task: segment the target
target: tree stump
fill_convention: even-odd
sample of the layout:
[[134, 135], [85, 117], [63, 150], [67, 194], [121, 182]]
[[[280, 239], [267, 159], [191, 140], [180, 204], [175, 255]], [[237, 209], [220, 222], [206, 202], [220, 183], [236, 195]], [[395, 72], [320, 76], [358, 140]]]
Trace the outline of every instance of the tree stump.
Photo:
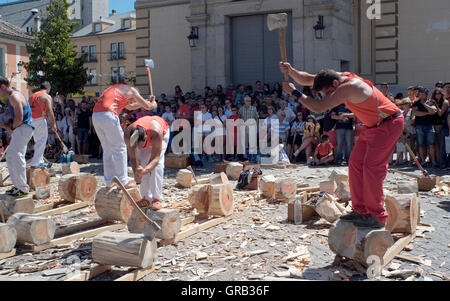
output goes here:
[[319, 183], [320, 189], [320, 191], [323, 192], [328, 193], [332, 195], [334, 195], [337, 188], [335, 181], [323, 181]]
[[199, 213], [207, 213], [208, 211], [209, 206], [208, 197], [208, 192], [210, 188], [210, 184], [207, 184], [203, 185], [197, 185], [191, 188], [191, 190], [188, 196], [188, 200], [192, 207], [196, 208]]
[[84, 155], [76, 154], [71, 156], [71, 160], [77, 162], [75, 163], [84, 164], [88, 164], [89, 162], [89, 155]]
[[41, 216], [23, 213], [17, 213], [8, 218], [8, 224], [14, 226], [17, 232], [17, 242], [22, 244], [25, 243], [31, 243], [35, 245], [39, 245], [47, 243], [53, 239], [55, 232], [56, 228], [56, 224], [52, 219]]
[[265, 175], [260, 178], [259, 185], [260, 190], [264, 196], [264, 197], [269, 198], [274, 198], [275, 196], [275, 184], [276, 180], [274, 176], [272, 175]]
[[338, 185], [342, 182], [348, 182], [349, 180], [347, 173], [345, 173], [341, 171], [337, 170], [333, 170], [330, 175], [329, 178], [330, 181], [332, 181], [336, 182], [336, 185]]
[[209, 202], [208, 211], [208, 215], [224, 216], [228, 216], [233, 213], [234, 203], [233, 192], [230, 184], [217, 184], [213, 185], [210, 185], [210, 188], [208, 192], [208, 204]]
[[7, 253], [13, 250], [14, 246], [16, 245], [17, 237], [17, 231], [16, 231], [14, 226], [10, 225], [11, 224], [0, 223], [0, 254], [3, 253]]
[[[157, 211], [147, 208], [144, 212], [150, 219], [154, 221], [159, 225], [160, 225], [161, 229], [154, 234], [156, 238], [166, 240], [174, 238], [180, 230], [181, 226], [181, 220], [180, 215], [178, 211], [173, 209], [166, 209], [164, 208]], [[133, 209], [130, 219], [128, 221], [128, 229], [130, 233], [150, 233], [151, 229], [153, 229], [149, 223], [145, 220]]]
[[76, 174], [80, 173], [80, 168], [78, 163], [76, 162], [69, 162], [71, 163], [66, 163], [62, 164], [62, 175], [71, 174]]
[[177, 169], [185, 168], [189, 166], [189, 156], [187, 155], [180, 155], [170, 154], [165, 156], [165, 167], [168, 168], [179, 168]]
[[394, 243], [394, 241], [388, 230], [380, 229], [364, 229], [355, 227], [353, 223], [346, 221], [340, 220], [332, 226], [329, 231], [328, 241], [330, 249], [336, 254], [356, 261], [365, 267], [368, 267], [367, 258], [372, 255], [378, 256], [382, 265], [383, 263], [383, 257], [386, 252]]
[[217, 173], [226, 172], [227, 165], [231, 162], [220, 162], [215, 164], [215, 173]]
[[241, 173], [242, 173], [243, 169], [243, 165], [240, 163], [234, 162], [232, 162], [228, 164], [226, 168], [226, 173], [229, 178], [233, 180], [238, 180]]
[[[110, 221], [117, 221], [128, 222], [133, 210], [133, 208], [124, 192], [118, 188], [112, 188], [102, 187], [97, 193], [95, 199], [95, 206], [97, 214], [103, 219]], [[138, 188], [131, 188], [127, 190], [136, 202], [141, 199], [140, 193]]]
[[223, 172], [218, 173], [214, 174], [209, 177], [210, 181], [210, 184], [229, 184], [229, 181], [227, 175]]
[[425, 177], [417, 178], [417, 180], [419, 191], [430, 191], [437, 185], [441, 182], [441, 177], [434, 177], [429, 176], [431, 177]]
[[279, 201], [288, 203], [294, 200], [295, 200], [296, 193], [297, 189], [297, 184], [295, 179], [293, 178], [282, 178], [280, 179], [276, 179], [275, 184], [275, 196], [274, 194], [275, 199]]
[[27, 182], [30, 187], [30, 189], [34, 190], [38, 186], [45, 186], [50, 184], [50, 178], [49, 174], [45, 168], [27, 168]]
[[75, 202], [75, 200], [89, 201], [93, 201], [95, 197], [97, 190], [97, 181], [93, 175], [85, 173], [81, 173], [77, 174], [70, 174], [62, 176], [59, 182], [58, 188], [61, 198], [70, 202]]
[[415, 180], [411, 181], [397, 181], [397, 190], [398, 194], [401, 194], [418, 193], [419, 189], [417, 181], [413, 181]]
[[410, 234], [415, 233], [418, 221], [420, 216], [419, 207], [419, 202], [417, 198], [416, 194], [413, 193], [409, 194], [387, 195], [385, 198], [385, 203], [386, 209], [389, 215], [386, 221], [386, 229], [393, 233], [405, 233]]
[[325, 193], [317, 202], [315, 206], [315, 210], [320, 216], [326, 220], [331, 223], [335, 222], [342, 214], [342, 212], [336, 205], [336, 204], [335, 200], [333, 196], [327, 193]]
[[5, 217], [5, 219], [7, 219], [11, 216], [16, 213], [33, 213], [35, 206], [35, 205], [31, 196], [31, 195], [21, 198], [14, 198], [10, 196], [6, 195], [2, 195], [3, 200], [0, 200], [0, 205]]
[[116, 233], [108, 231], [102, 233], [94, 238], [92, 244], [92, 257], [95, 262], [106, 265], [127, 266], [139, 268], [146, 268], [152, 265], [157, 253], [157, 244], [155, 238], [151, 241], [145, 239], [143, 235], [139, 234], [121, 233]]
[[193, 174], [190, 170], [186, 169], [180, 169], [177, 174], [176, 177], [176, 183], [185, 188], [188, 188], [192, 187]]
[[336, 192], [335, 193], [339, 200], [339, 201], [343, 202], [347, 202], [351, 200], [351, 196], [349, 184], [347, 181], [341, 181], [337, 186]]

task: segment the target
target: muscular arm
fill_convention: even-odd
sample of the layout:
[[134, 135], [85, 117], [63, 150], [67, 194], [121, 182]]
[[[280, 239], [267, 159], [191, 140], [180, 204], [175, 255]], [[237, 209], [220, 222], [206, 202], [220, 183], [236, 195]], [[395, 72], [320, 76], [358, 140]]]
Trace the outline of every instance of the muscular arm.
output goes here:
[[155, 100], [155, 96], [151, 95], [149, 98], [149, 100], [145, 100], [140, 94], [138, 90], [136, 88], [132, 87], [131, 89], [132, 95], [132, 99], [136, 102], [140, 104], [141, 108], [143, 108], [149, 111], [151, 111], [157, 107], [157, 104]]
[[55, 128], [56, 130], [56, 123], [52, 106], [52, 101], [51, 97], [47, 94], [44, 94], [40, 96], [39, 100], [45, 103], [46, 109], [47, 109], [47, 113], [49, 117], [51, 125], [51, 127], [56, 133]]
[[134, 102], [130, 104], [125, 107], [127, 110], [132, 111], [137, 110], [143, 107], [141, 105], [139, 102]]
[[165, 154], [161, 154], [162, 150], [162, 130], [159, 126], [159, 128], [154, 130], [152, 128], [151, 133], [151, 138], [148, 139], [152, 139], [152, 146], [151, 157], [149, 162], [145, 168], [144, 173], [145, 174], [150, 172], [154, 170], [154, 169], [158, 164], [160, 160], [161, 155]]

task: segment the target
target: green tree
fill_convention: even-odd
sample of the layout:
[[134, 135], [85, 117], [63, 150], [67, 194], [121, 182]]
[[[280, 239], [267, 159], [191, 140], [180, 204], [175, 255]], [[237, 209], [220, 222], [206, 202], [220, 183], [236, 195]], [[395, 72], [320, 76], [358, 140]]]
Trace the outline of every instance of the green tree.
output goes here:
[[51, 2], [47, 8], [47, 15], [42, 20], [41, 30], [34, 34], [34, 40], [33, 44], [27, 44], [26, 47], [29, 54], [29, 63], [25, 63], [24, 66], [28, 73], [28, 77], [25, 79], [29, 85], [38, 85], [44, 81], [50, 82], [52, 86], [51, 94], [55, 95], [57, 91], [61, 95], [66, 95], [69, 93], [77, 93], [82, 92], [85, 85], [91, 78], [87, 73], [87, 68], [84, 68], [84, 58], [78, 56], [71, 38], [72, 31], [77, 24], [69, 20], [68, 14], [69, 4], [64, 0], [56, 0]]

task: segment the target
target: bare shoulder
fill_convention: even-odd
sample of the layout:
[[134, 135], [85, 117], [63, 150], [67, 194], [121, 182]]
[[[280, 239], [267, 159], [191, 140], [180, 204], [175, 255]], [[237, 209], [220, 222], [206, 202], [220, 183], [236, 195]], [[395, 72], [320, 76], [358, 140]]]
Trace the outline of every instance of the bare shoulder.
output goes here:
[[118, 85], [116, 88], [121, 94], [127, 97], [131, 97], [134, 96], [137, 90], [133, 87], [129, 85], [123, 84], [122, 85]]
[[373, 91], [372, 87], [360, 79], [354, 78], [339, 86], [341, 87], [343, 91], [341, 92], [345, 93], [349, 100], [357, 103], [365, 101], [366, 99], [372, 95]]
[[10, 96], [10, 98], [9, 99], [12, 105], [20, 105], [24, 106], [26, 101], [26, 100], [22, 94], [16, 91], [14, 91]]

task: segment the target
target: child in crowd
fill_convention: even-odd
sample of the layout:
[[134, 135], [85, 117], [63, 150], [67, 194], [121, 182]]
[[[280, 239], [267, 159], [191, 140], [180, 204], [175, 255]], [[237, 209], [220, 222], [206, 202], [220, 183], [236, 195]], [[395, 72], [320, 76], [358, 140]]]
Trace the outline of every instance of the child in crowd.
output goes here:
[[[165, 107], [165, 113], [162, 114], [162, 118], [169, 124], [169, 128], [172, 129], [171, 124], [172, 126], [173, 121], [175, 120], [174, 115], [172, 111], [172, 106], [171, 108], [170, 104], [166, 104]], [[170, 130], [170, 136], [168, 144], [166, 153], [170, 153], [171, 151], [171, 144], [173, 137], [173, 132], [174, 131]]]
[[318, 144], [315, 150], [314, 155], [310, 160], [312, 166], [319, 165], [325, 165], [330, 163], [334, 161], [334, 156], [333, 151], [334, 147], [330, 141], [330, 140], [328, 135], [322, 135], [321, 139], [321, 143]]

